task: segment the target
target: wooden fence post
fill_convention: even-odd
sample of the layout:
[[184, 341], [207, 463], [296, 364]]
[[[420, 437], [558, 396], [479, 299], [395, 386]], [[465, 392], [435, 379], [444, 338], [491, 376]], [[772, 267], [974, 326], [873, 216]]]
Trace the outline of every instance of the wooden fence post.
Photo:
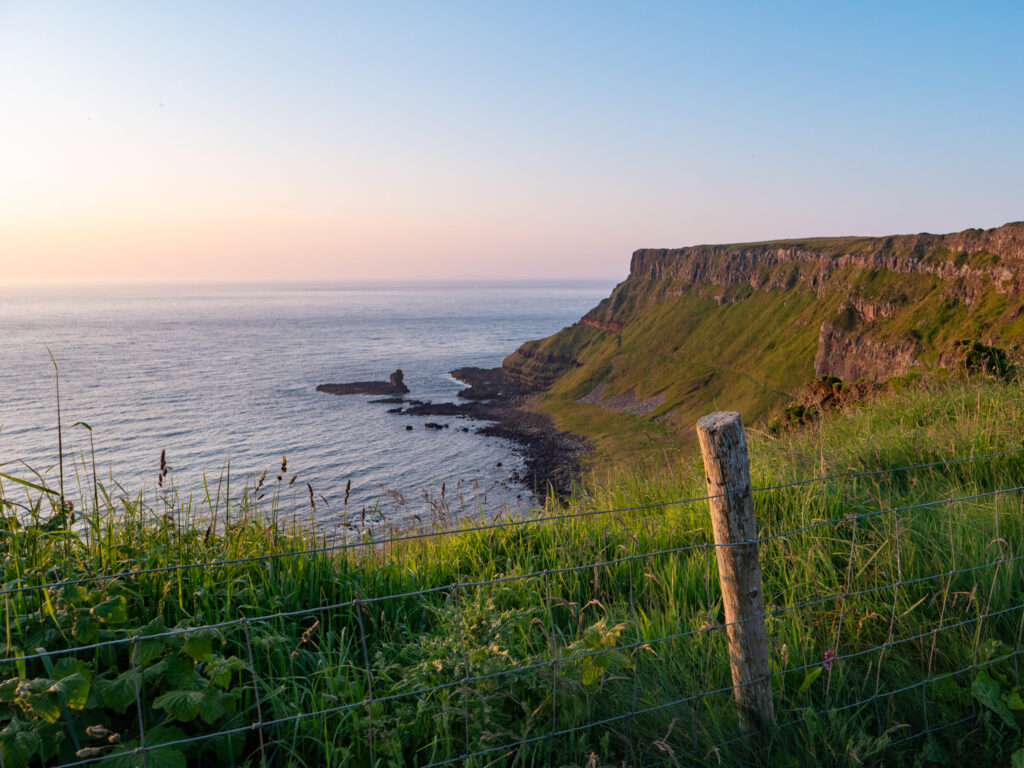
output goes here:
[[741, 727], [748, 731], [765, 728], [774, 722], [769, 660], [761, 586], [761, 576], [746, 442], [740, 414], [735, 412], [715, 412], [704, 417], [696, 424], [705, 470], [723, 601], [734, 692]]

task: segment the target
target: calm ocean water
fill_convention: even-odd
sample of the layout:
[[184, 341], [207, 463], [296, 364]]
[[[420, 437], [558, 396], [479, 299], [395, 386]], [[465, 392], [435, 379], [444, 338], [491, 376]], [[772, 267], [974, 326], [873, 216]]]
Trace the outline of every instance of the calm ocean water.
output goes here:
[[[89, 452], [89, 431], [69, 426], [80, 420], [93, 428], [98, 475], [117, 479], [128, 491], [155, 485], [161, 451], [165, 449], [177, 486], [202, 494], [203, 474], [214, 489], [229, 460], [233, 493], [265, 468], [272, 481], [285, 453], [289, 476], [299, 473], [284, 507], [309, 513], [307, 481], [317, 493], [317, 519], [328, 525], [341, 519], [346, 482], [353, 483], [347, 514], [377, 509], [379, 518], [402, 526], [431, 516], [424, 492], [436, 498], [443, 482], [456, 510], [460, 494], [469, 513], [533, 503], [533, 497], [509, 477], [520, 464], [510, 443], [473, 433], [478, 423], [449, 418], [392, 415], [368, 396], [335, 396], [315, 392], [317, 383], [385, 379], [392, 370], [402, 367], [413, 398], [453, 402], [460, 387], [446, 372], [460, 366], [495, 366], [525, 340], [546, 336], [573, 322], [611, 290], [611, 282], [284, 286], [161, 286], [0, 288], [0, 462], [10, 474], [26, 474], [19, 460], [41, 471], [57, 463], [56, 397], [48, 345], [59, 365], [65, 453], [78, 458], [80, 481], [90, 483], [81, 461]], [[426, 420], [452, 424], [440, 432], [422, 428]], [[56, 484], [55, 468], [47, 476]]]

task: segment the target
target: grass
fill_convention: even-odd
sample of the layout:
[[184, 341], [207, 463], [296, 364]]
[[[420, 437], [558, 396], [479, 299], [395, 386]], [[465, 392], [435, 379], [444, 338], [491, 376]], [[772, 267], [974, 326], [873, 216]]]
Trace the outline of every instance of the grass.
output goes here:
[[[332, 542], [300, 524], [305, 498], [276, 480], [227, 498], [221, 485], [190, 497], [165, 475], [161, 486], [134, 493], [94, 477], [87, 456], [73, 466], [78, 485], [73, 518], [57, 495], [5, 479], [2, 490], [4, 660], [0, 664], [0, 744], [5, 766], [62, 764], [111, 754], [97, 765], [144, 765], [136, 746], [175, 743], [146, 753], [146, 765], [423, 766], [473, 753], [468, 766], [875, 765], [952, 765], [969, 752], [977, 765], [1006, 765], [1021, 744], [1020, 682], [1022, 494], [1015, 492], [929, 505], [1024, 485], [1024, 454], [872, 476], [844, 477], [754, 494], [760, 536], [775, 536], [760, 547], [778, 727], [760, 739], [744, 737], [737, 727], [706, 503], [667, 503], [705, 493], [699, 460], [691, 454], [632, 468], [537, 513], [561, 519], [323, 551]], [[749, 429], [754, 486], [773, 486], [824, 474], [873, 471], [1019, 448], [1024, 427], [1024, 396], [1019, 385], [952, 377], [887, 395], [866, 407], [827, 416], [811, 428], [774, 436]], [[578, 514], [653, 504], [659, 507], [584, 516]], [[18, 478], [48, 488], [49, 473]], [[82, 583], [25, 590], [59, 580]]]
[[[591, 329], [590, 343], [579, 351], [580, 364], [563, 374], [539, 400], [536, 408], [553, 417], [560, 429], [585, 436], [596, 449], [589, 466], [602, 472], [613, 466], [652, 458], [661, 461], [664, 448], [677, 452], [694, 448], [693, 424], [717, 402], [743, 413], [749, 424], [789, 400], [788, 394], [813, 375], [813, 360], [818, 338], [820, 302], [810, 291], [756, 292], [735, 303], [719, 306], [707, 290], [665, 298], [637, 315], [621, 334], [621, 346], [615, 337]], [[603, 380], [608, 384], [607, 395], [614, 396], [635, 388], [638, 397], [664, 396], [663, 406], [642, 418], [577, 402]], [[564, 345], [558, 333], [547, 342]]]

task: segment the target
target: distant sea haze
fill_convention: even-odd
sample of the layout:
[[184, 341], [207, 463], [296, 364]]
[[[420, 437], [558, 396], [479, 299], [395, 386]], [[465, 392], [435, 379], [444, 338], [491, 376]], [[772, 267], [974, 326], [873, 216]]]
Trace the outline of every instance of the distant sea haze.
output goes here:
[[[400, 367], [414, 399], [453, 402], [460, 387], [446, 372], [460, 366], [494, 367], [525, 340], [546, 336], [575, 321], [613, 288], [609, 281], [589, 282], [324, 285], [251, 285], [0, 288], [0, 323], [5, 339], [0, 360], [0, 462], [10, 474], [25, 473], [21, 460], [55, 483], [58, 448], [54, 372], [47, 346], [59, 365], [66, 468], [75, 457], [79, 472], [66, 470], [70, 490], [91, 481], [80, 460], [89, 453], [89, 431], [71, 424], [85, 422], [92, 426], [98, 475], [118, 481], [130, 492], [155, 485], [163, 450], [178, 488], [202, 495], [204, 478], [214, 489], [230, 461], [232, 495], [265, 468], [274, 480], [284, 454], [288, 461], [283, 509], [309, 515], [307, 482], [315, 489], [317, 524], [329, 527], [364, 513], [400, 527], [430, 520], [428, 497], [437, 499], [443, 482], [453, 513], [494, 514], [506, 503], [514, 508], [535, 503], [532, 494], [511, 479], [520, 462], [509, 442], [474, 434], [480, 424], [462, 419], [397, 415], [364, 395], [336, 396], [314, 391], [319, 383], [383, 379]], [[448, 430], [424, 429], [425, 421], [449, 423]], [[346, 510], [344, 500], [348, 480], [352, 485]]]

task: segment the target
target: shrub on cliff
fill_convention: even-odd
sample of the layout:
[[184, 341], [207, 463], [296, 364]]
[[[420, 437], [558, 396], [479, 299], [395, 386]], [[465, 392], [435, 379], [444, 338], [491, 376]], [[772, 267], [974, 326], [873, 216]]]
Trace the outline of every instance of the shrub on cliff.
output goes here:
[[960, 356], [960, 364], [969, 374], [981, 373], [994, 376], [1005, 381], [1009, 381], [1017, 377], [1017, 366], [1009, 360], [1006, 350], [993, 346], [987, 345], [977, 340], [967, 339], [962, 339], [955, 344]]

